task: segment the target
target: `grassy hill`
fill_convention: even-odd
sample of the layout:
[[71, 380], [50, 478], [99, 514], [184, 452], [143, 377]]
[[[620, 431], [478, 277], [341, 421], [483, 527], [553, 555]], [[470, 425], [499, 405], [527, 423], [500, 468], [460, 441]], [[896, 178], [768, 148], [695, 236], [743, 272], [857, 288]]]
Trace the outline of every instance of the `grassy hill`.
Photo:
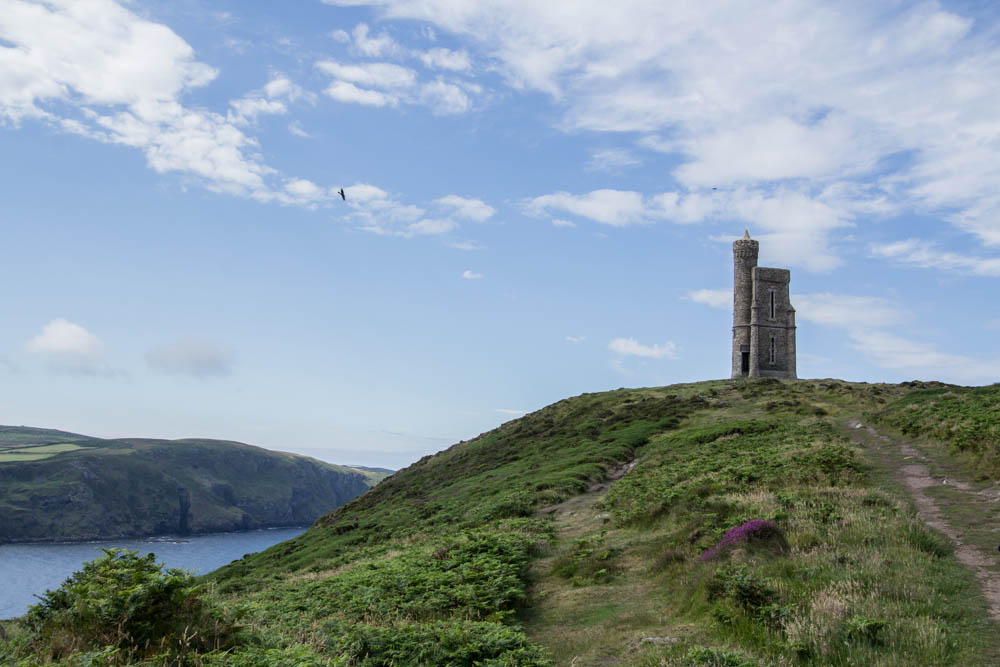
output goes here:
[[[213, 650], [178, 649], [192, 665], [721, 665], [997, 665], [1000, 645], [987, 603], [972, 573], [955, 558], [950, 540], [923, 524], [883, 461], [848, 435], [852, 418], [939, 436], [924, 439], [930, 448], [996, 452], [995, 422], [1000, 388], [971, 389], [934, 384], [872, 385], [839, 381], [719, 381], [583, 395], [567, 399], [421, 460], [316, 522], [304, 535], [230, 564], [205, 578], [216, 613], [240, 626]], [[12, 626], [8, 655], [66, 658], [36, 631]], [[970, 453], [964, 465], [992, 476], [988, 454]], [[137, 648], [130, 659], [150, 655]]]
[[235, 442], [193, 439], [180, 440], [124, 439], [107, 440], [54, 430], [5, 426], [0, 427], [0, 541], [73, 540], [131, 536], [201, 533], [310, 523], [323, 513], [354, 498], [384, 477], [386, 473], [336, 466], [302, 456], [272, 451]]

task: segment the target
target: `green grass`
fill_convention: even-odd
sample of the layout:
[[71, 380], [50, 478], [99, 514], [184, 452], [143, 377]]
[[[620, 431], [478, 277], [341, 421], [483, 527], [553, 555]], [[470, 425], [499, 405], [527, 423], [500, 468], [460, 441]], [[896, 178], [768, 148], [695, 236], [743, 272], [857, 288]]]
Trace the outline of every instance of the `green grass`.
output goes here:
[[946, 444], [973, 466], [979, 479], [1000, 479], [1000, 409], [1000, 384], [983, 387], [967, 388], [937, 383], [920, 383], [918, 388], [879, 411], [868, 416], [876, 424], [888, 427], [907, 437]]
[[22, 448], [4, 451], [0, 451], [0, 463], [23, 461], [33, 461], [42, 460], [60, 453], [83, 449], [80, 445], [64, 443], [60, 444], [33, 446], [27, 446]]
[[18, 426], [6, 426], [0, 425], [0, 450], [53, 444], [72, 443], [83, 445], [102, 443], [100, 439], [78, 434], [50, 429], [46, 429]]
[[[499, 665], [934, 665], [990, 664], [1000, 647], [984, 601], [971, 573], [957, 562], [946, 539], [922, 525], [898, 489], [887, 483], [871, 453], [843, 436], [846, 418], [894, 406], [922, 387], [854, 384], [833, 380], [790, 382], [761, 380], [712, 382], [581, 395], [555, 404], [413, 464], [322, 519], [302, 536], [232, 563], [202, 580], [214, 588], [208, 599], [243, 627], [230, 654], [206, 653], [190, 664]], [[753, 518], [774, 521], [784, 541], [739, 544], [711, 559], [701, 558], [728, 530]], [[608, 489], [595, 485], [630, 461], [636, 466]]]

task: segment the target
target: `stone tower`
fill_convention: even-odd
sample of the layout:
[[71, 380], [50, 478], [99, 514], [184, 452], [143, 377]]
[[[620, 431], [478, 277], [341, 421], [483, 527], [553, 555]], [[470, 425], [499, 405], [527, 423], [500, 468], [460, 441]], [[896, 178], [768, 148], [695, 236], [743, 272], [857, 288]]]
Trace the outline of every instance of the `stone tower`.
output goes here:
[[757, 267], [759, 242], [751, 239], [747, 230], [743, 237], [733, 243], [734, 263], [734, 292], [732, 366], [732, 377], [767, 377], [796, 378], [795, 313], [789, 298], [790, 271], [783, 269]]

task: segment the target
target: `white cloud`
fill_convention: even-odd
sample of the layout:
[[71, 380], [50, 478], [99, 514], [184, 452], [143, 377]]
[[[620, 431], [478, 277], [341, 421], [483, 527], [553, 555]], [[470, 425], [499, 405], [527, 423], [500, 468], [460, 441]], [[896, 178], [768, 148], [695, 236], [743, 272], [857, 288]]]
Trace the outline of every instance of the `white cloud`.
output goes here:
[[392, 54], [397, 52], [401, 49], [387, 33], [383, 32], [376, 36], [370, 35], [370, 31], [367, 24], [361, 23], [356, 26], [352, 32], [354, 48], [363, 55], [369, 57], [378, 57]]
[[599, 149], [591, 152], [591, 157], [586, 166], [590, 170], [615, 171], [627, 167], [642, 164], [640, 160], [627, 150], [610, 148], [612, 149]]
[[229, 102], [232, 109], [228, 117], [229, 121], [239, 125], [245, 125], [253, 122], [261, 115], [287, 114], [289, 110], [288, 103], [294, 102], [300, 99], [314, 100], [314, 95], [306, 91], [286, 77], [278, 75], [271, 79], [262, 89], [253, 91], [243, 97]]
[[104, 346], [100, 339], [82, 326], [58, 317], [43, 326], [42, 330], [27, 342], [25, 346], [27, 351], [46, 359], [53, 369], [81, 375], [106, 375], [111, 373], [104, 360]]
[[[846, 213], [818, 199], [783, 189], [767, 193], [740, 188], [729, 192], [687, 193], [667, 192], [646, 196], [639, 192], [603, 189], [580, 195], [560, 192], [535, 197], [525, 204], [526, 213], [537, 216], [547, 215], [554, 211], [565, 212], [613, 226], [647, 223], [660, 219], [666, 219], [679, 224], [695, 223], [711, 218], [734, 217], [754, 223], [755, 238], [761, 240], [765, 260], [814, 271], [827, 271], [839, 265], [841, 260], [829, 249], [830, 235], [833, 230], [851, 225]], [[553, 223], [557, 226], [568, 226], [563, 223]]]
[[0, 47], [0, 113], [15, 121], [25, 117], [49, 117], [50, 113], [43, 106], [50, 102], [75, 102], [74, 95], [85, 105], [129, 105], [152, 101], [171, 101], [184, 90], [205, 85], [217, 76], [215, 69], [196, 61], [191, 47], [165, 26], [143, 20], [110, 0], [91, 0], [79, 3], [36, 3], [19, 0], [6, 0], [0, 16], [0, 37], [6, 44]]
[[882, 328], [898, 324], [907, 319], [906, 315], [889, 300], [881, 297], [857, 296], [827, 293], [793, 294], [791, 300], [796, 309], [797, 319], [814, 322], [819, 324], [850, 328], [863, 327], [869, 329]]
[[687, 297], [689, 300], [715, 308], [726, 309], [731, 309], [733, 306], [733, 293], [731, 289], [714, 290], [712, 289], [700, 289], [688, 292]]
[[651, 198], [650, 206], [656, 215], [667, 219], [674, 223], [683, 224], [697, 223], [719, 214], [727, 202], [722, 200], [719, 196], [709, 194], [695, 193], [682, 194], [677, 192], [664, 192]]
[[[967, 16], [975, 7], [940, 3], [814, 3], [798, 0], [761, 5], [708, 2], [684, 4], [623, 0], [610, 13], [602, 0], [532, 3], [510, 0], [482, 3], [459, 3], [448, 0], [324, 0], [330, 4], [375, 6], [382, 18], [423, 21], [462, 38], [486, 55], [513, 89], [545, 92], [564, 111], [557, 125], [569, 131], [643, 132], [642, 147], [674, 154], [681, 160], [672, 173], [680, 184], [679, 201], [706, 188], [737, 189], [793, 207], [793, 196], [811, 202], [810, 221], [826, 221], [796, 234], [793, 219], [785, 222], [747, 202], [726, 209], [748, 223], [764, 215], [784, 254], [820, 255], [810, 270], [826, 271], [838, 264], [830, 234], [865, 209], [874, 215], [909, 212], [933, 215], [974, 236], [985, 245], [1000, 245], [1000, 144], [994, 110], [1000, 107], [1000, 49], [987, 18], [979, 27]], [[673, 219], [701, 220], [703, 212], [674, 212]]]
[[453, 71], [466, 71], [471, 69], [471, 61], [468, 55], [464, 50], [460, 51], [455, 51], [444, 48], [434, 48], [427, 51], [417, 53], [416, 55], [426, 67], [436, 69], [443, 69]]
[[436, 115], [451, 115], [465, 113], [472, 107], [472, 102], [466, 90], [475, 88], [468, 86], [464, 87], [439, 79], [428, 82], [419, 82], [416, 73], [411, 69], [391, 63], [375, 62], [356, 64], [345, 64], [330, 60], [316, 62], [316, 67], [333, 78], [332, 83], [323, 91], [326, 95], [338, 101], [373, 106], [397, 106], [402, 103], [426, 105]]
[[669, 341], [662, 345], [656, 344], [649, 346], [640, 344], [636, 339], [631, 338], [618, 338], [611, 340], [608, 344], [608, 349], [614, 353], [621, 356], [635, 356], [656, 359], [678, 359], [678, 346], [673, 342]]
[[551, 221], [553, 226], [559, 228], [575, 228], [576, 224], [571, 221], [563, 219], [556, 218]]
[[573, 343], [577, 343], [582, 342], [586, 340], [586, 336], [566, 336], [565, 339], [568, 342]]
[[851, 346], [869, 358], [880, 367], [904, 373], [914, 379], [941, 380], [968, 383], [996, 382], [1000, 375], [1000, 361], [940, 352], [933, 344], [914, 341], [885, 331], [861, 329], [850, 330]]
[[257, 141], [239, 129], [261, 113], [284, 113], [298, 90], [287, 80], [276, 80], [244, 99], [234, 101], [228, 115], [186, 106], [179, 101], [195, 89], [207, 85], [218, 75], [215, 69], [196, 60], [193, 49], [168, 27], [146, 20], [111, 0], [36, 3], [23, 0], [5, 0], [0, 15], [0, 119], [16, 124], [27, 119], [37, 119], [61, 130], [105, 142], [136, 148], [144, 153], [150, 167], [159, 173], [175, 172], [193, 177], [214, 192], [251, 197], [263, 202], [296, 203], [283, 192], [280, 174], [261, 160]]
[[344, 64], [334, 61], [321, 61], [315, 64], [317, 68], [337, 80], [383, 89], [399, 89], [413, 87], [416, 82], [416, 75], [414, 71], [403, 66], [381, 62], [352, 65]]
[[294, 121], [288, 124], [288, 130], [292, 135], [297, 136], [303, 138], [309, 138], [313, 137], [306, 131], [302, 127], [299, 121]]
[[481, 200], [473, 198], [465, 198], [454, 194], [437, 199], [434, 203], [446, 208], [452, 209], [452, 215], [478, 222], [484, 222], [495, 214], [496, 210]]
[[331, 199], [335, 196], [329, 189], [321, 187], [311, 181], [304, 179], [291, 179], [285, 183], [284, 189], [296, 202], [306, 204]]
[[[423, 207], [405, 203], [379, 187], [369, 184], [357, 183], [345, 188], [346, 202], [350, 210], [349, 218], [358, 224], [362, 230], [381, 235], [411, 238], [421, 236], [445, 236], [458, 229], [460, 220], [484, 220], [495, 212], [493, 208], [478, 199], [449, 195], [436, 199], [432, 203], [442, 215], [435, 217], [425, 217], [426, 211]], [[474, 242], [451, 239], [447, 242], [449, 246], [465, 250], [476, 250], [482, 247]]]
[[581, 195], [574, 195], [567, 192], [560, 192], [536, 197], [527, 203], [527, 210], [537, 215], [546, 214], [549, 210], [563, 211], [598, 222], [614, 226], [623, 226], [646, 221], [647, 214], [642, 195], [638, 192], [607, 189], [600, 189]]
[[457, 85], [440, 80], [436, 80], [422, 85], [418, 98], [421, 102], [431, 108], [432, 112], [438, 115], [453, 115], [465, 113], [472, 108], [472, 101], [466, 92]]
[[942, 250], [934, 243], [915, 239], [908, 239], [891, 243], [874, 245], [870, 249], [874, 256], [892, 260], [902, 264], [907, 264], [921, 268], [934, 269], [991, 277], [1000, 276], [1000, 258], [987, 258], [970, 256]]
[[461, 278], [469, 280], [475, 280], [484, 278], [483, 274], [474, 272], [470, 270], [463, 271]]
[[153, 370], [167, 374], [186, 375], [202, 379], [215, 376], [225, 376], [231, 374], [234, 360], [231, 351], [215, 342], [201, 339], [188, 339], [154, 347], [147, 352], [146, 361]]
[[324, 90], [324, 94], [339, 102], [352, 103], [368, 106], [382, 107], [387, 106], [397, 106], [400, 99], [396, 96], [369, 89], [362, 89], [351, 83], [343, 81], [335, 81]]
[[421, 236], [445, 234], [452, 231], [459, 226], [453, 221], [445, 219], [423, 219], [407, 225], [405, 236], [421, 235]]

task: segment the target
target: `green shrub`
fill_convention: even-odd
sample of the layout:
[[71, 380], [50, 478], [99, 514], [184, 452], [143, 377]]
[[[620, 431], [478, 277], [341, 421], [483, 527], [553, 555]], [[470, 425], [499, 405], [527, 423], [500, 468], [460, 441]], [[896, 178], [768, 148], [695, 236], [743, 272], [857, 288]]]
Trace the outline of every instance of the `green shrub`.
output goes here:
[[880, 634], [886, 624], [884, 620], [869, 619], [858, 615], [854, 615], [846, 621], [846, 626], [845, 628], [847, 637], [852, 640], [861, 641], [876, 645], [881, 643]]
[[155, 554], [139, 555], [137, 551], [125, 549], [105, 549], [103, 556], [87, 563], [55, 590], [46, 592], [39, 603], [30, 608], [25, 618], [34, 647], [56, 659], [80, 651], [98, 651], [105, 663], [115, 659], [166, 651], [175, 654], [217, 649], [227, 644], [234, 628], [217, 611], [203, 600], [203, 590], [189, 573], [155, 563]]
[[692, 647], [683, 658], [682, 665], [689, 666], [722, 667], [757, 667], [756, 662], [736, 652], [703, 647]]
[[734, 602], [745, 611], [755, 613], [765, 607], [774, 603], [777, 597], [776, 591], [772, 588], [768, 579], [755, 575], [745, 565], [729, 566], [717, 568], [708, 584], [706, 592], [709, 601], [728, 599]]
[[552, 663], [542, 650], [532, 645], [520, 629], [495, 623], [464, 621], [441, 621], [430, 623], [403, 623], [388, 627], [363, 624], [347, 624], [332, 620], [324, 627], [330, 648], [349, 657], [352, 665], [360, 667], [381, 667], [389, 665], [419, 665], [423, 667], [502, 667], [516, 665], [520, 667], [549, 667]]

